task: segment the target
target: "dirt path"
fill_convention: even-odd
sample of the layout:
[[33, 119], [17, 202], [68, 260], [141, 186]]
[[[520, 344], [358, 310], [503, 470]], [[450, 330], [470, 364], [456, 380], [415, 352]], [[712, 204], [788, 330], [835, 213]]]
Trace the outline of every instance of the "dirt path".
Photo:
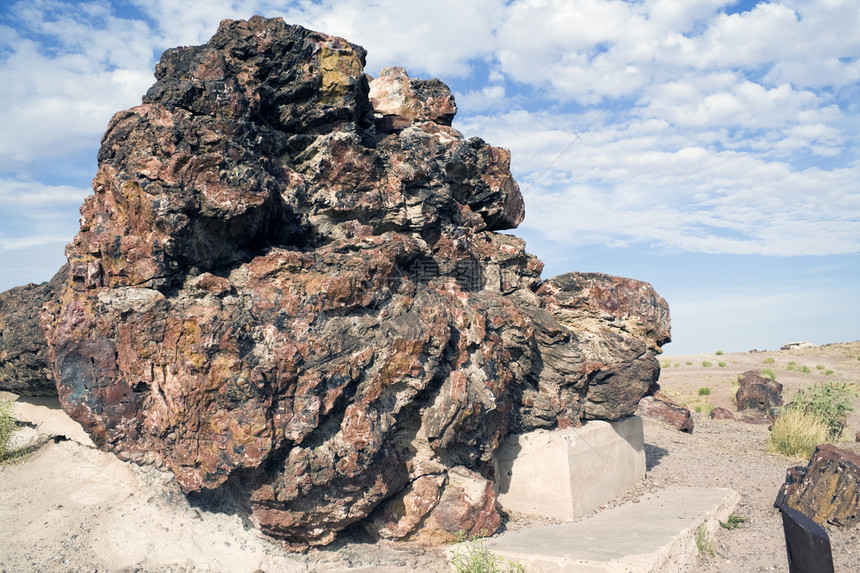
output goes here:
[[[449, 570], [443, 550], [391, 543], [374, 544], [355, 538], [302, 555], [292, 554], [262, 536], [236, 515], [189, 503], [166, 473], [121, 462], [114, 457], [71, 440], [50, 441], [22, 463], [0, 467], [0, 572], [252, 572], [260, 570], [270, 573], [363, 571], [434, 572]], [[743, 497], [737, 513], [748, 520], [736, 530], [722, 530], [712, 542], [714, 554], [702, 554], [695, 572], [733, 572], [786, 571], [787, 565], [780, 517], [772, 504], [792, 460], [765, 452], [767, 427], [735, 421], [710, 420], [705, 413], [713, 404], [732, 409], [733, 378], [747, 369], [772, 367], [788, 398], [796, 389], [823, 380], [860, 380], [860, 343], [781, 352], [661, 357], [667, 365], [660, 380], [667, 394], [703, 411], [695, 416], [695, 433], [683, 434], [650, 420], [645, 420], [647, 479], [615, 503], [670, 485], [731, 487]], [[837, 572], [860, 571], [860, 527], [845, 532], [830, 528]], [[850, 417], [847, 437], [860, 430], [860, 416]], [[703, 386], [712, 390], [706, 397], [697, 393]], [[852, 441], [839, 445], [858, 449], [858, 444]], [[808, 366], [809, 374], [797, 367]], [[794, 370], [785, 369], [794, 361]]]

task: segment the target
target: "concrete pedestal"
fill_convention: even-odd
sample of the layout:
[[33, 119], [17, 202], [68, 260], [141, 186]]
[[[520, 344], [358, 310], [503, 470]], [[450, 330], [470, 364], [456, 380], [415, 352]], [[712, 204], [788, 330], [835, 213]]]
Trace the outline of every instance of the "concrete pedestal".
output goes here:
[[645, 476], [644, 438], [642, 420], [636, 415], [615, 422], [591, 421], [578, 428], [550, 431], [537, 431], [526, 434], [509, 436], [497, 452], [495, 461], [497, 472], [497, 494], [500, 505], [507, 511], [568, 521], [584, 516], [608, 501], [625, 492]]

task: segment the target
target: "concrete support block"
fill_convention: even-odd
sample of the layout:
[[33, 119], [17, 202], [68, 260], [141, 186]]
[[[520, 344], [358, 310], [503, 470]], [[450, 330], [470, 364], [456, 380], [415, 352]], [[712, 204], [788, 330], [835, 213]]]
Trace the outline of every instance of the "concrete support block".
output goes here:
[[539, 431], [509, 436], [496, 453], [497, 495], [500, 505], [506, 511], [567, 521], [576, 519], [587, 514], [630, 488], [645, 476], [644, 438], [642, 420], [636, 415], [615, 422], [591, 421], [578, 428], [550, 431]]

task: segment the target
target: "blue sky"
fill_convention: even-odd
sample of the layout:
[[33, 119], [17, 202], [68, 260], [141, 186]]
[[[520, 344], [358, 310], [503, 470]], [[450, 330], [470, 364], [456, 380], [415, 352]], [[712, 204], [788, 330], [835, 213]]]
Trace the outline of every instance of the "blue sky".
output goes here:
[[775, 348], [798, 339], [823, 344], [860, 338], [860, 0], [755, 1], [707, 0], [401, 0], [245, 1], [129, 0], [120, 2], [28, 0], [0, 7], [0, 289], [48, 279], [64, 261], [63, 249], [78, 230], [78, 206], [89, 192], [100, 138], [112, 113], [138, 104], [153, 79], [153, 67], [164, 48], [206, 42], [223, 18], [246, 18], [257, 13], [344, 37], [369, 49], [367, 73], [375, 76], [384, 66], [404, 66], [412, 77], [438, 77], [452, 87], [458, 103], [457, 130], [512, 150], [512, 169], [525, 195], [527, 218], [516, 232], [546, 264], [545, 277], [573, 270], [605, 272], [649, 281], [671, 306], [673, 336], [667, 354]]

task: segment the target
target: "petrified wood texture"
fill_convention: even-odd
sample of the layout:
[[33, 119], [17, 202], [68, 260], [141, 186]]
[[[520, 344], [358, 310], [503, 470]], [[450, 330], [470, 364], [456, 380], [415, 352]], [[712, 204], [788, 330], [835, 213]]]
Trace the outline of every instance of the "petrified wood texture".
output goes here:
[[495, 232], [516, 227], [524, 217], [523, 200], [509, 170], [510, 154], [477, 138], [466, 139], [449, 124], [456, 110], [450, 91], [440, 82], [411, 80], [402, 69], [386, 69], [376, 81], [364, 76], [364, 49], [341, 39], [258, 17], [245, 21], [225, 21], [207, 45], [165, 51], [142, 105], [114, 115], [103, 138], [93, 195], [83, 204], [81, 230], [67, 250], [71, 279], [42, 316], [64, 408], [86, 428], [96, 443], [126, 459], [166, 465], [187, 492], [230, 486], [245, 494], [254, 521], [266, 532], [297, 546], [329, 543], [338, 531], [357, 521], [384, 537], [440, 541], [499, 527], [493, 492], [493, 452], [507, 432], [575, 425], [585, 418], [615, 419], [632, 413], [641, 397], [654, 390], [659, 368], [655, 355], [669, 338], [668, 306], [646, 283], [604, 275], [570, 273], [541, 283], [542, 262], [525, 252], [523, 240]]

